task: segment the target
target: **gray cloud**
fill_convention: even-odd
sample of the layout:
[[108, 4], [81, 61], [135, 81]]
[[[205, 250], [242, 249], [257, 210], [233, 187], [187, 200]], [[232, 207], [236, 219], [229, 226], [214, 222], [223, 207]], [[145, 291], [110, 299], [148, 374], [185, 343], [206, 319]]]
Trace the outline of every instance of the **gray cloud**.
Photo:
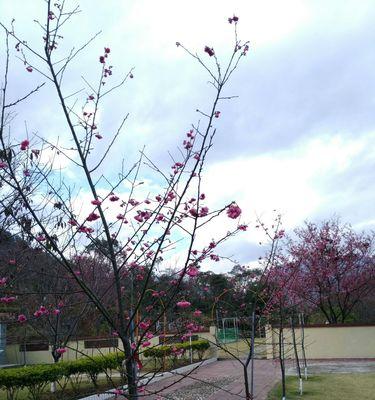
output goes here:
[[[375, 35], [375, 5], [373, 1], [309, 1], [301, 2], [311, 15], [308, 20], [290, 32], [272, 41], [254, 42], [248, 55], [234, 75], [226, 94], [240, 97], [221, 104], [222, 117], [215, 121], [219, 132], [208, 162], [215, 163], [242, 158], [251, 158], [265, 154], [271, 158], [294, 156], [304, 144], [315, 138], [338, 136], [344, 141], [369, 137], [375, 130], [375, 54], [373, 50]], [[123, 158], [130, 166], [138, 156], [138, 151], [144, 144], [149, 155], [163, 167], [169, 168], [168, 150], [175, 151], [189, 125], [199, 120], [195, 108], [205, 109], [213, 93], [207, 82], [208, 76], [195, 62], [174, 46], [184, 32], [200, 52], [206, 41], [214, 43], [216, 34], [220, 53], [227, 47], [212, 15], [198, 15], [194, 21], [188, 21], [178, 8], [163, 5], [158, 15], [137, 14], [137, 2], [101, 2], [83, 0], [81, 4], [84, 12], [65, 34], [65, 50], [75, 42], [82, 43], [100, 28], [104, 32], [76, 62], [66, 76], [66, 94], [82, 88], [81, 73], [93, 83], [100, 67], [96, 59], [105, 44], [111, 46], [115, 82], [134, 65], [136, 77], [101, 106], [99, 129], [107, 142], [116, 129], [123, 114], [130, 113], [123, 135], [103, 168], [104, 172], [117, 170]], [[336, 213], [355, 225], [375, 220], [373, 180], [374, 161], [370, 146], [352, 159], [350, 167], [340, 171], [322, 170], [310, 184], [320, 201], [319, 206], [306, 210], [306, 219], [325, 218]], [[18, 138], [24, 137], [24, 120], [31, 129], [52, 139], [65, 134], [66, 129], [53, 88], [49, 86], [18, 109], [18, 117], [13, 124], [13, 131]], [[0, 4], [1, 20], [9, 21], [15, 15], [18, 29], [29, 41], [41, 44], [39, 32], [31, 21], [42, 11], [43, 1], [38, 6], [19, 0]], [[43, 79], [36, 72], [26, 73], [22, 63], [12, 58], [11, 99], [19, 97]], [[259, 257], [258, 247], [239, 240], [227, 251], [236, 255], [241, 263]], [[246, 30], [252, 9], [257, 12], [257, 2], [239, 1], [233, 6], [246, 10], [241, 17], [240, 31]], [[227, 16], [229, 4], [211, 3], [215, 6], [214, 15]], [[275, 208], [278, 200], [293, 194], [279, 191], [275, 199]], [[289, 184], [294, 175], [286, 173], [283, 179]], [[285, 2], [288, 13], [293, 14], [293, 5]], [[296, 182], [295, 185], [305, 190], [306, 182]], [[220, 183], [230, 191], [231, 181]], [[262, 169], [244, 174], [263, 174]], [[320, 163], [320, 155], [316, 153], [316, 163]], [[151, 27], [146, 25], [155, 20], [156, 24]], [[186, 8], [198, 6], [196, 1]], [[83, 92], [79, 102], [89, 93]], [[286, 213], [294, 214], [293, 206]], [[270, 7], [269, 18], [274, 17]], [[186, 30], [177, 29], [186, 24]], [[0, 49], [3, 53], [3, 42], [0, 42]], [[263, 189], [257, 186], [254, 191]]]

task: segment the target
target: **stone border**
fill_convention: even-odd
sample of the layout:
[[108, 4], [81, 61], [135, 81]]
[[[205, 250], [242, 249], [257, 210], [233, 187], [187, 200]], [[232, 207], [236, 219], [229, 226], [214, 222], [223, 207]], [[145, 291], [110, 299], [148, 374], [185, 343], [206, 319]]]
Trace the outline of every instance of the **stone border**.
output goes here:
[[[161, 373], [153, 376], [151, 380], [147, 377], [148, 373], [140, 382], [140, 384], [148, 383], [148, 384], [157, 382], [175, 375], [183, 374], [200, 367], [206, 365], [210, 364], [217, 361], [217, 356], [209, 359], [199, 362], [178, 368], [174, 370], [166, 372]], [[102, 400], [114, 398], [115, 394], [110, 392], [105, 392], [100, 394], [95, 394], [85, 397], [78, 399], [81, 400]], [[127, 388], [126, 384], [123, 389]]]

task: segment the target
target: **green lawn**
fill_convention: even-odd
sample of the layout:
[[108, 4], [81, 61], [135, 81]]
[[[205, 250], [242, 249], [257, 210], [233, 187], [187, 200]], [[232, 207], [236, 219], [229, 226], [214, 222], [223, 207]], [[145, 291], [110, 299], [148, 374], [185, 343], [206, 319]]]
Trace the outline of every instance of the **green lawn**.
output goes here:
[[[308, 400], [375, 400], [375, 373], [362, 373], [360, 374], [327, 374], [311, 377], [306, 381], [304, 381], [304, 394], [300, 397], [298, 390], [298, 381], [296, 377], [287, 377], [286, 388], [286, 400], [293, 400], [299, 399]], [[278, 383], [271, 391], [268, 396], [268, 400], [281, 400], [281, 383]]]

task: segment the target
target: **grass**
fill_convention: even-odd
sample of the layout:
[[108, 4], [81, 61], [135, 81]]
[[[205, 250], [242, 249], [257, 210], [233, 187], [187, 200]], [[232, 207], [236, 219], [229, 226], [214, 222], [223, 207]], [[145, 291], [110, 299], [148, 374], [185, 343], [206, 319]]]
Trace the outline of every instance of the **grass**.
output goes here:
[[[375, 373], [362, 373], [360, 374], [324, 374], [311, 377], [306, 381], [304, 381], [304, 394], [300, 397], [298, 390], [298, 381], [296, 377], [287, 377], [286, 382], [286, 396], [287, 400], [295, 400], [299, 399], [308, 400], [375, 400]], [[282, 398], [281, 393], [281, 381], [272, 389], [268, 396], [268, 400], [278, 400]]]

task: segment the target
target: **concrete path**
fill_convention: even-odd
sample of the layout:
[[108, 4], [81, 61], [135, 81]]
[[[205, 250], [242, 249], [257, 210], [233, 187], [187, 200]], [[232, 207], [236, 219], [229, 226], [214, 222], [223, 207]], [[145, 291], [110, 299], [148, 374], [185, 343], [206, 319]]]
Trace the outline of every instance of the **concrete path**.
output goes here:
[[[243, 373], [243, 369], [239, 362], [228, 360], [224, 360], [215, 362], [211, 364], [197, 369], [187, 377], [181, 376], [177, 376], [165, 379], [154, 384], [148, 385], [146, 393], [142, 398], [146, 400], [211, 400], [236, 400], [245, 398]], [[277, 364], [270, 360], [255, 360], [255, 400], [265, 400], [268, 392], [279, 378], [279, 372]]]
[[[347, 360], [308, 360], [308, 375], [315, 375], [329, 373], [371, 373], [371, 372], [375, 373], [375, 360], [367, 359], [369, 360]], [[286, 373], [288, 375], [296, 375], [296, 369], [294, 365], [287, 368]]]

